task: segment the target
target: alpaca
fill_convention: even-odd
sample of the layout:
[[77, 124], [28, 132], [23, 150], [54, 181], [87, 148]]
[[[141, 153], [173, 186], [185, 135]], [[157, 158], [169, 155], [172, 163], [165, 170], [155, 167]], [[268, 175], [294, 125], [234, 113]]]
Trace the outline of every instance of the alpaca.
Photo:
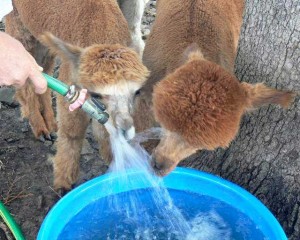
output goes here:
[[143, 59], [145, 64], [151, 72], [149, 79], [143, 87], [140, 102], [144, 109], [149, 112], [153, 109], [155, 119], [164, 130], [164, 134], [159, 144], [152, 154], [152, 164], [157, 174], [162, 176], [167, 174], [175, 168], [180, 161], [199, 150], [205, 149], [213, 150], [219, 147], [226, 148], [238, 133], [240, 122], [243, 114], [252, 109], [258, 108], [263, 105], [272, 103], [287, 107], [293, 98], [293, 93], [272, 89], [262, 84], [256, 84], [240, 83], [233, 74], [234, 64], [242, 21], [242, 15], [244, 2], [240, 0], [222, 1], [196, 1], [188, 0], [183, 3], [179, 0], [172, 1], [168, 0], [159, 0], [157, 7], [157, 14], [152, 31], [146, 43]]
[[[59, 79], [70, 85], [75, 84], [79, 87], [88, 89], [94, 96], [98, 96], [107, 107], [107, 111], [110, 115], [109, 121], [128, 138], [132, 138], [135, 132], [132, 117], [132, 103], [136, 95], [143, 84], [148, 74], [148, 70], [141, 62], [140, 56], [132, 49], [127, 47], [131, 45], [130, 35], [126, 21], [116, 1], [103, 0], [61, 1], [56, 0], [47, 2], [39, 1], [21, 0], [23, 1], [14, 1], [14, 11], [8, 15], [6, 20], [8, 32], [21, 41], [43, 67], [45, 72], [51, 73], [55, 53], [62, 58]], [[89, 117], [81, 110], [69, 112], [67, 102], [59, 95], [57, 101], [58, 134], [57, 141], [57, 152], [54, 158], [54, 185], [56, 189], [68, 190], [77, 179], [79, 170], [79, 160], [86, 129], [90, 121]], [[44, 135], [49, 137], [50, 132], [56, 130], [56, 124], [50, 102], [50, 92], [40, 96], [35, 95], [32, 86], [28, 85], [17, 92], [17, 98], [21, 102], [23, 116], [28, 117], [36, 137]], [[94, 130], [96, 137], [100, 142], [100, 151], [103, 157], [108, 159], [110, 155], [110, 150], [108, 134], [102, 125], [93, 123]], [[54, 34], [47, 33], [41, 36], [46, 30]], [[47, 46], [52, 50], [50, 54]]]
[[[6, 16], [6, 32], [20, 41], [30, 53], [34, 56], [36, 60], [43, 68], [45, 72], [51, 74], [53, 69], [54, 59], [52, 55], [47, 54], [47, 49], [38, 42], [38, 37], [43, 31], [48, 31], [68, 42], [79, 44], [85, 47], [94, 43], [102, 42], [105, 43], [119, 43], [133, 48], [141, 55], [145, 44], [141, 38], [140, 28], [141, 20], [145, 5], [149, 0], [125, 0], [118, 0], [128, 24], [124, 22], [123, 17], [120, 17], [122, 21], [118, 22], [120, 12], [115, 3], [102, 2], [98, 0], [80, 1], [69, 1], [65, 3], [61, 3], [61, 1], [34, 2], [29, 0], [16, 0], [13, 2], [14, 10], [10, 14]], [[51, 99], [50, 90], [42, 95], [35, 95], [33, 89], [29, 84], [27, 87], [17, 91], [16, 98], [21, 103], [21, 109], [22, 117], [28, 118], [35, 137], [43, 141], [47, 138], [51, 141], [52, 133], [57, 132], [57, 125], [51, 105]]]
[[[183, 60], [187, 56], [183, 56], [185, 49], [193, 43], [198, 44], [206, 58], [221, 65], [230, 72], [233, 72], [236, 52], [239, 38], [239, 34], [242, 22], [242, 17], [244, 5], [244, 0], [219, 1], [194, 1], [188, 0], [183, 2], [178, 0], [173, 1], [167, 0], [158, 0], [156, 6], [156, 18], [153, 24], [152, 29], [146, 43], [143, 55], [143, 62], [150, 71], [150, 76], [140, 92], [140, 96], [136, 99], [135, 114], [134, 118], [136, 130], [139, 132], [149, 128], [157, 124], [154, 118], [152, 106], [152, 100], [153, 86], [167, 75], [181, 65]], [[217, 30], [222, 29], [222, 31]]]

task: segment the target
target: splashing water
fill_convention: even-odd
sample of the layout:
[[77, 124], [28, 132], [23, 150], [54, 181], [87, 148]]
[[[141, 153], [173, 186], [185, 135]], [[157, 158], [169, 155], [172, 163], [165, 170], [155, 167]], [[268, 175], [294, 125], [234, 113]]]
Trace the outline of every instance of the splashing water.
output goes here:
[[[113, 154], [113, 160], [109, 168], [109, 171], [114, 173], [121, 174], [118, 182], [113, 184], [131, 184], [131, 178], [126, 174], [123, 173], [129, 169], [136, 169], [143, 172], [143, 178], [139, 179], [139, 181], [144, 181], [150, 183], [152, 187], [151, 192], [152, 205], [154, 205], [155, 211], [160, 213], [159, 217], [163, 219], [166, 226], [168, 226], [168, 229], [161, 229], [161, 231], [167, 231], [175, 235], [181, 239], [191, 230], [189, 225], [180, 212], [174, 205], [171, 198], [168, 193], [167, 189], [163, 185], [161, 179], [155, 176], [153, 171], [149, 163], [150, 156], [138, 143], [146, 140], [145, 135], [139, 136], [133, 146], [129, 144], [120, 132], [110, 125], [107, 125], [107, 129], [110, 134], [111, 145]], [[153, 233], [150, 232], [149, 226], [153, 225], [151, 218], [153, 216], [147, 214], [147, 206], [140, 199], [139, 195], [131, 192], [128, 196], [129, 198], [129, 202], [124, 202], [122, 198], [114, 197], [111, 201], [110, 206], [118, 211], [125, 209], [126, 213], [127, 221], [133, 221], [143, 218], [144, 220], [144, 226], [139, 226], [140, 222], [136, 222], [138, 227], [136, 233], [136, 239], [140, 239], [139, 236], [143, 239], [153, 239]], [[157, 231], [155, 228], [153, 231]]]
[[[128, 193], [125, 199], [130, 199], [124, 202], [124, 197], [111, 197], [109, 203], [108, 207], [120, 212], [126, 212], [126, 218], [123, 222], [129, 222], [135, 225], [135, 239], [185, 239], [189, 240], [204, 239], [230, 239], [230, 230], [226, 232], [223, 228], [225, 225], [222, 221], [221, 217], [216, 214], [209, 215], [206, 222], [203, 215], [198, 216], [190, 222], [188, 222], [178, 208], [174, 204], [166, 188], [164, 187], [161, 179], [155, 175], [149, 163], [151, 158], [148, 153], [141, 147], [139, 143], [153, 137], [154, 132], [154, 138], [160, 137], [160, 128], [152, 129], [142, 135], [138, 135], [131, 144], [126, 141], [122, 134], [116, 130], [113, 126], [106, 124], [107, 129], [110, 134], [111, 145], [113, 154], [113, 160], [110, 166], [109, 171], [120, 175], [119, 181], [113, 184], [115, 188], [117, 183], [117, 185], [131, 184], [130, 176], [125, 173], [130, 169], [136, 169], [143, 172], [143, 177], [138, 181], [146, 181], [153, 187], [149, 191], [150, 196], [151, 212], [149, 212], [149, 207], [142, 201], [138, 191]], [[118, 237], [122, 240], [122, 234]], [[158, 213], [155, 217], [153, 213]]]
[[103, 183], [105, 184], [104, 197], [91, 202], [70, 220], [61, 233], [58, 239], [65, 240], [93, 240], [97, 239], [116, 240], [125, 240], [129, 239], [140, 240], [245, 240], [253, 239], [258, 240], [267, 240], [255, 224], [244, 214], [238, 211], [232, 206], [212, 197], [191, 192], [165, 188], [161, 178], [155, 176], [149, 163], [150, 157], [146, 151], [139, 145], [139, 141], [144, 141], [148, 139], [159, 137], [160, 129], [152, 129], [144, 134], [140, 134], [129, 144], [115, 128], [106, 124], [111, 137], [111, 143], [114, 159], [109, 169], [111, 176]]
[[201, 213], [196, 216], [190, 223], [192, 227], [191, 231], [188, 234], [186, 238], [188, 240], [209, 240], [218, 240], [222, 239], [224, 240], [228, 240], [232, 239], [231, 235], [232, 235], [228, 225], [225, 223], [221, 216], [219, 216], [214, 210], [211, 211], [207, 213]]

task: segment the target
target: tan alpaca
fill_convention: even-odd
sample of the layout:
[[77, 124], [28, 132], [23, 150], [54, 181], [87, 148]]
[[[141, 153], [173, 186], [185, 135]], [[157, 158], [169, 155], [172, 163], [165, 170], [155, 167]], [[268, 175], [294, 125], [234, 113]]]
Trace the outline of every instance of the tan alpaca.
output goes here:
[[[39, 64], [43, 67], [45, 72], [52, 73], [54, 60], [53, 56], [49, 55], [46, 48], [41, 45], [37, 39], [41, 33], [48, 31], [67, 42], [86, 47], [94, 43], [120, 43], [126, 46], [130, 45], [140, 53], [143, 51], [143, 42], [140, 37], [139, 33], [142, 14], [146, 0], [140, 1], [128, 1], [118, 0], [128, 22], [131, 35], [131, 39], [128, 31], [128, 25], [120, 14], [120, 10], [114, 1], [88, 0], [72, 1], [46, 1], [14, 0], [14, 11], [6, 17], [6, 32], [21, 41], [26, 48], [35, 58]], [[50, 133], [56, 131], [57, 127], [53, 112], [51, 105], [51, 100], [50, 91], [42, 95], [34, 95], [33, 88], [29, 86], [17, 92], [16, 96], [21, 105], [21, 109], [23, 117], [28, 118], [34, 134], [37, 138], [44, 139], [44, 137], [51, 139]]]
[[143, 99], [151, 108], [150, 94], [153, 90], [153, 106], [155, 118], [161, 125], [165, 133], [159, 144], [153, 153], [153, 165], [158, 174], [166, 176], [183, 159], [200, 149], [212, 150], [218, 147], [227, 147], [237, 134], [242, 116], [248, 110], [272, 103], [287, 107], [294, 95], [289, 92], [279, 91], [267, 87], [262, 84], [253, 85], [239, 82], [233, 74], [234, 64], [242, 19], [243, 1], [196, 1], [188, 0], [183, 3], [182, 1], [159, 0], [157, 7], [157, 17], [146, 45], [143, 58], [147, 67], [152, 71], [149, 81], [145, 84]]
[[[25, 46], [34, 54], [37, 59], [41, 59], [40, 64], [44, 62], [43, 66], [46, 72], [50, 72], [53, 61], [53, 56], [47, 52], [47, 48], [43, 47], [37, 39], [45, 31], [49, 31], [59, 38], [48, 33], [41, 38], [44, 44], [63, 59], [59, 78], [69, 84], [75, 84], [92, 92], [100, 98], [106, 104], [110, 117], [109, 121], [121, 131], [130, 139], [134, 134], [134, 130], [132, 116], [132, 104], [136, 93], [142, 85], [149, 71], [143, 66], [137, 53], [126, 46], [130, 45], [130, 37], [126, 21], [116, 2], [108, 0], [55, 1], [38, 1], [22, 0], [14, 2], [16, 10], [7, 17], [7, 24], [8, 32], [22, 41]], [[68, 112], [68, 103], [61, 97], [57, 97], [58, 125], [57, 153], [54, 159], [54, 184], [55, 188], [69, 189], [76, 180], [78, 175], [80, 154], [86, 129], [90, 120], [86, 114], [81, 110], [73, 112]], [[32, 87], [28, 85], [16, 95], [21, 102], [24, 116], [29, 118], [31, 125], [36, 136], [43, 134], [47, 135], [56, 128], [49, 99], [49, 93], [38, 97], [32, 92]], [[101, 149], [104, 153], [104, 158], [109, 158], [110, 149], [108, 139], [104, 127], [94, 123], [94, 131], [101, 143]]]

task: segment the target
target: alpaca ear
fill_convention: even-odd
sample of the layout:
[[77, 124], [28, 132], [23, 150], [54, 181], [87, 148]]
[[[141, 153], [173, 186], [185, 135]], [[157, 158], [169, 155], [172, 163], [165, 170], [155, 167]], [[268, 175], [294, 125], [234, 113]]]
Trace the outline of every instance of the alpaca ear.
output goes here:
[[46, 32], [39, 37], [39, 39], [43, 45], [47, 46], [50, 50], [53, 53], [58, 55], [65, 60], [72, 63], [73, 67], [77, 68], [78, 70], [80, 59], [80, 57], [83, 51], [83, 49], [81, 48], [65, 42], [48, 32]]
[[241, 83], [242, 86], [246, 92], [247, 98], [247, 107], [246, 107], [248, 111], [254, 108], [258, 108], [264, 105], [271, 104], [277, 104], [285, 108], [289, 107], [289, 106], [293, 100], [296, 94], [290, 91], [277, 90], [272, 88], [270, 88], [261, 83], [252, 85], [252, 84], [245, 83]]

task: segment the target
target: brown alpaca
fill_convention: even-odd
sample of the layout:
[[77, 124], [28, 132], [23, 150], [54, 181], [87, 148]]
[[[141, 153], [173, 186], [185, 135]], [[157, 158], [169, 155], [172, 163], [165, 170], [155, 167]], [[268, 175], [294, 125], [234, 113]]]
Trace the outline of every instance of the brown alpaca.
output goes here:
[[[240, 0], [221, 1], [221, 0], [194, 1], [190, 0], [183, 1], [177, 0], [159, 0], [156, 5], [157, 9], [156, 18], [149, 36], [147, 40], [143, 56], [143, 62], [150, 71], [150, 76], [142, 90], [140, 96], [136, 102], [135, 124], [137, 131], [142, 131], [154, 125], [155, 125], [152, 108], [152, 98], [153, 86], [164, 77], [182, 64], [187, 57], [184, 52], [191, 44], [195, 43], [200, 46], [201, 51], [208, 60], [218, 63], [228, 70], [232, 72], [234, 68], [234, 63], [239, 37], [240, 28], [242, 23], [242, 16], [244, 5], [244, 1]], [[147, 118], [142, 116], [148, 116]]]
[[[134, 133], [133, 121], [131, 116], [132, 112], [132, 104], [135, 94], [139, 90], [148, 74], [148, 70], [143, 66], [137, 53], [126, 46], [130, 45], [130, 37], [126, 21], [116, 2], [107, 0], [61, 1], [56, 0], [47, 2], [23, 0], [14, 2], [14, 11], [7, 18], [7, 28], [9, 33], [21, 40], [27, 48], [40, 62], [46, 72], [51, 72], [53, 61], [53, 55], [48, 53], [47, 49], [37, 40], [44, 31], [51, 31], [57, 38], [48, 33], [41, 37], [42, 42], [63, 59], [59, 78], [68, 84], [75, 84], [80, 87], [87, 89], [100, 97], [107, 107], [111, 122], [128, 138], [132, 137]], [[81, 110], [69, 112], [67, 102], [59, 95], [57, 99], [58, 122], [59, 126], [57, 144], [57, 151], [54, 161], [54, 188], [70, 189], [72, 184], [76, 181], [78, 175], [80, 155], [85, 132], [90, 120], [86, 114]], [[32, 86], [28, 85], [17, 93], [17, 98], [21, 101], [23, 116], [28, 117], [34, 132], [37, 137], [42, 134], [47, 135], [56, 128], [50, 101], [50, 93], [38, 97], [33, 93]], [[104, 127], [98, 124], [93, 124], [96, 137], [101, 141], [101, 152], [107, 160], [110, 154], [110, 149], [108, 135]]]
[[[153, 153], [153, 165], [158, 175], [167, 175], [183, 159], [198, 150], [204, 149], [212, 150], [218, 147], [227, 148], [238, 132], [242, 115], [248, 110], [272, 103], [287, 107], [293, 98], [293, 93], [280, 91], [266, 87], [262, 84], [253, 85], [239, 82], [233, 74], [234, 63], [242, 18], [243, 1], [194, 1], [190, 0], [181, 5], [181, 1], [159, 0], [157, 8], [157, 18], [145, 47], [144, 56], [145, 63], [152, 72], [149, 80], [145, 85], [145, 92], [149, 94], [153, 89], [153, 108], [156, 121], [160, 123], [164, 130], [164, 135], [159, 144]], [[149, 99], [149, 95], [145, 99]]]

